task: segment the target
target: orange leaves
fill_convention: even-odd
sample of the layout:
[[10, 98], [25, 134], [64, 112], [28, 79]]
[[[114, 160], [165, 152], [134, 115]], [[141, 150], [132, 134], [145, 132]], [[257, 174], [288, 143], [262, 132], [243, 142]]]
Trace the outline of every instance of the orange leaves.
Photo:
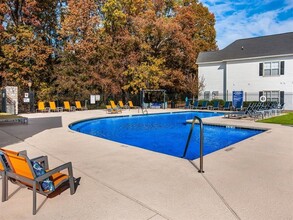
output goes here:
[[65, 2], [56, 0], [8, 0], [0, 3], [0, 63], [1, 67], [0, 74], [5, 77], [5, 81], [12, 81], [17, 78], [20, 86], [24, 86], [29, 78], [33, 80], [33, 85], [37, 88], [38, 86], [51, 85], [52, 89], [42, 89], [40, 95], [45, 97], [49, 93], [57, 92], [69, 98], [77, 96], [85, 98], [91, 92], [107, 94], [136, 93], [143, 88], [153, 89], [164, 88], [179, 92], [188, 91], [194, 94], [198, 85], [196, 59], [199, 52], [217, 49], [215, 41], [214, 16], [201, 4], [193, 0], [176, 1], [172, 0], [109, 0], [105, 1], [87, 0], [69, 0]]

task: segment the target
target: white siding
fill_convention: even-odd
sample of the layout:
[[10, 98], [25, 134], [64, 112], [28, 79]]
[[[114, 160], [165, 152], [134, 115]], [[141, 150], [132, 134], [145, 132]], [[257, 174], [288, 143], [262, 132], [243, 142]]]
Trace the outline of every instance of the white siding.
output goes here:
[[210, 91], [211, 95], [213, 91], [217, 91], [221, 94], [223, 93], [224, 73], [224, 65], [221, 63], [217, 64], [201, 65], [199, 67], [199, 75], [200, 79], [204, 79], [204, 86], [205, 84], [203, 91], [201, 91], [199, 98], [199, 99], [203, 99], [204, 91]]
[[[226, 66], [226, 88], [229, 95], [227, 100], [231, 101], [231, 95], [232, 91], [244, 91], [245, 95], [248, 95], [243, 98], [248, 101], [258, 100], [259, 91], [285, 91], [285, 109], [293, 110], [293, 56], [289, 56], [283, 57], [277, 56], [279, 57], [248, 59], [244, 60], [232, 61], [227, 61]], [[223, 94], [224, 74], [223, 64], [199, 64], [199, 76], [203, 76], [205, 80], [205, 87], [201, 94], [200, 98], [203, 98], [204, 91], [218, 91]], [[284, 75], [274, 76], [259, 76], [259, 63], [269, 62], [273, 62], [275, 61], [285, 61]]]

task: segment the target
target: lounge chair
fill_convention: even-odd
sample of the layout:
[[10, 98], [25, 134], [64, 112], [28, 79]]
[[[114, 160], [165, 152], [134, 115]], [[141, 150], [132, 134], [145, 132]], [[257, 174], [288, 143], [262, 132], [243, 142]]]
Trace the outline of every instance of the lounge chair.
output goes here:
[[130, 109], [136, 109], [140, 107], [138, 106], [134, 106], [132, 101], [128, 101], [128, 104], [130, 105], [128, 105]]
[[191, 101], [187, 100], [186, 99], [184, 108], [186, 109], [190, 109], [191, 108], [190, 103], [190, 102]]
[[[5, 171], [5, 193], [4, 200], [8, 200], [8, 179], [14, 183], [23, 186], [27, 187], [33, 191], [33, 215], [37, 214], [36, 213], [37, 196], [36, 195], [37, 192], [43, 195], [48, 196], [65, 182], [69, 181], [70, 191], [71, 196], [75, 193], [74, 184], [74, 180], [71, 162], [66, 163], [51, 170], [49, 170], [48, 160], [47, 156], [42, 156], [31, 160], [27, 157], [26, 152], [19, 152], [3, 151], [1, 148], [0, 151], [4, 154], [7, 161], [9, 165], [9, 169]], [[60, 171], [67, 169], [68, 174], [61, 173]], [[45, 185], [48, 186], [45, 189]]]
[[50, 110], [50, 108], [46, 107], [45, 106], [44, 102], [43, 101], [39, 101], [38, 103], [38, 107], [37, 112], [49, 112]]
[[122, 112], [120, 108], [116, 105], [114, 101], [111, 100], [110, 102], [111, 108], [119, 112]]
[[110, 114], [122, 113], [122, 111], [120, 110], [114, 109], [110, 106], [112, 105], [106, 105], [106, 112]]
[[70, 111], [75, 111], [76, 109], [76, 107], [74, 106], [70, 106], [69, 101], [64, 101], [64, 106], [63, 110]]
[[235, 111], [239, 111], [242, 110], [243, 105], [242, 107], [243, 103], [241, 102], [236, 102], [236, 105], [234, 106], [233, 107]]
[[127, 109], [128, 107], [128, 105], [124, 105], [122, 101], [118, 101], [119, 107], [123, 109]]
[[207, 103], [208, 105], [208, 101], [203, 101], [201, 107], [198, 108], [203, 109], [207, 109], [208, 108]]
[[61, 107], [56, 107], [56, 105], [54, 101], [50, 101], [49, 103], [50, 109], [50, 111], [59, 112], [59, 111], [63, 111], [63, 108]]
[[212, 108], [212, 110], [218, 110], [219, 108], [219, 101], [214, 101]]
[[198, 101], [194, 101], [194, 102], [192, 106], [193, 109], [197, 109], [198, 108], [198, 104], [199, 102]]
[[226, 101], [223, 107], [223, 110], [230, 110], [230, 102], [228, 101]]
[[79, 101], [75, 101], [75, 104], [76, 110], [88, 110], [86, 108], [81, 106], [81, 102]]
[[261, 115], [262, 113], [257, 111], [257, 107], [256, 109], [255, 104], [251, 103], [250, 103], [247, 108], [243, 111], [238, 111], [230, 112], [224, 115], [224, 117], [230, 118], [239, 119], [246, 117], [256, 117]]

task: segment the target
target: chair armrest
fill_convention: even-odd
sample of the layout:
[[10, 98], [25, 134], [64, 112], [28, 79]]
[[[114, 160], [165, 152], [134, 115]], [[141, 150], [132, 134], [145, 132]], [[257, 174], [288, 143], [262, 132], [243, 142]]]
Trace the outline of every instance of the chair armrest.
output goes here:
[[48, 178], [54, 174], [62, 170], [68, 169], [68, 174], [69, 176], [73, 176], [72, 168], [72, 164], [73, 163], [69, 162], [68, 163], [61, 165], [47, 172], [43, 175], [36, 178], [35, 180], [39, 182], [44, 180], [44, 179]]
[[76, 107], [74, 106], [70, 106], [70, 110], [72, 111], [76, 111]]
[[35, 161], [41, 164], [41, 165], [45, 170], [49, 169], [48, 158], [47, 156], [41, 156], [37, 157], [30, 160]]

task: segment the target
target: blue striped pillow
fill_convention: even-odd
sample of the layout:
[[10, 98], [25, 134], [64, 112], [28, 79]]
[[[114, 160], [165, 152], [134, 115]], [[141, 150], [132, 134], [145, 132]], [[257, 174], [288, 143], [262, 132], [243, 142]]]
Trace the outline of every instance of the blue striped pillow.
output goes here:
[[[31, 161], [33, 168], [34, 171], [37, 177], [44, 175], [46, 172], [42, 166], [37, 162], [35, 161]], [[52, 192], [56, 189], [55, 188], [53, 182], [48, 178], [44, 180], [41, 184], [42, 188], [44, 191], [48, 190]]]

